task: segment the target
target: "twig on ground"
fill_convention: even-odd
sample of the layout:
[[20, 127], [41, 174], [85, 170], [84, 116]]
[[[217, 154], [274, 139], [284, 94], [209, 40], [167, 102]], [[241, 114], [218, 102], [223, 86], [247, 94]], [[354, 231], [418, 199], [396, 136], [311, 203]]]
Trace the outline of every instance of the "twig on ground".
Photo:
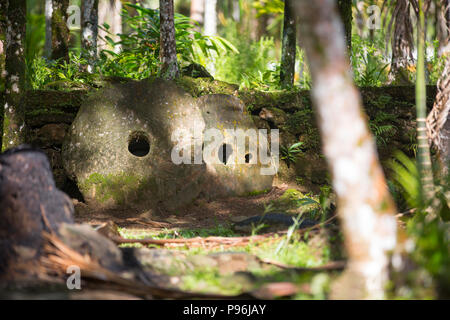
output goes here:
[[267, 259], [259, 259], [261, 263], [263, 263], [271, 265], [287, 270], [299, 272], [307, 272], [312, 271], [310, 272], [332, 271], [339, 271], [344, 269], [347, 262], [343, 261], [339, 261], [331, 262], [327, 264], [317, 267], [309, 267], [311, 268], [303, 267], [296, 267], [287, 265], [273, 260]]
[[[214, 237], [216, 236], [208, 237], [199, 237], [184, 239], [176, 238], [178, 239], [128, 239], [120, 237], [112, 237], [111, 240], [118, 244], [131, 244], [129, 243], [147, 245], [170, 246], [183, 246], [196, 247], [200, 246], [204, 247], [225, 246], [227, 247], [244, 246], [248, 244], [267, 240], [272, 237], [284, 234], [288, 231], [283, 231], [279, 232], [275, 232], [259, 235], [240, 237]], [[323, 222], [311, 227], [297, 230], [298, 233], [303, 233], [317, 229], [330, 222], [336, 218], [336, 216], [332, 216], [332, 217]]]

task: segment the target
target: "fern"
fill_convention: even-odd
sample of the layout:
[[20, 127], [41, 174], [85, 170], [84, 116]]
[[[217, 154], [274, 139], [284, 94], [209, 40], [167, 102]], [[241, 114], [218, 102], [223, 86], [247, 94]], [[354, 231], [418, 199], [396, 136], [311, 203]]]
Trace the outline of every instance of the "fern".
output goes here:
[[295, 163], [297, 160], [298, 155], [302, 152], [301, 148], [300, 148], [303, 144], [303, 142], [297, 142], [289, 147], [283, 146], [280, 147], [281, 157], [281, 159], [285, 161], [288, 167], [289, 167], [291, 163]]
[[409, 158], [401, 152], [396, 152], [394, 160], [391, 161], [390, 166], [394, 173], [393, 177], [395, 182], [400, 186], [403, 191], [403, 196], [410, 207], [415, 208], [422, 208], [424, 206], [419, 174], [417, 167], [414, 161]]

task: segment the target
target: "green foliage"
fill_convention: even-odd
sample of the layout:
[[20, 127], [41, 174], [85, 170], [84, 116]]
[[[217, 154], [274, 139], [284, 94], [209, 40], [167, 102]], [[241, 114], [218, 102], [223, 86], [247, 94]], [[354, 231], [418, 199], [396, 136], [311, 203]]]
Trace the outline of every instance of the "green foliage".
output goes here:
[[426, 270], [434, 279], [438, 287], [438, 291], [443, 291], [447, 298], [450, 296], [450, 275], [447, 268], [450, 264], [450, 227], [448, 223], [442, 222], [449, 219], [448, 193], [449, 189], [449, 177], [441, 181], [441, 185], [436, 188], [435, 193], [435, 198], [433, 202], [433, 211], [436, 215], [430, 215], [430, 203], [427, 203], [423, 194], [419, 172], [416, 163], [401, 153], [397, 153], [395, 160], [390, 164], [394, 172], [394, 185], [390, 187], [397, 192], [401, 193], [409, 206], [416, 209], [413, 219], [408, 221], [407, 228], [409, 235], [413, 238], [415, 245], [412, 255], [415, 262]]
[[352, 39], [352, 64], [355, 81], [358, 86], [381, 86], [387, 82], [387, 67], [390, 65], [382, 58], [384, 53], [381, 53], [379, 48], [383, 48], [383, 44], [371, 41], [367, 39], [363, 39], [354, 33]]
[[450, 294], [450, 274], [448, 268], [450, 264], [450, 251], [449, 226], [441, 221], [437, 218], [430, 220], [425, 212], [421, 211], [416, 213], [415, 218], [408, 225], [408, 230], [415, 240], [415, 249], [413, 253], [414, 260], [421, 266], [434, 278], [438, 293], [444, 298], [449, 298]]
[[92, 84], [92, 82], [95, 78], [95, 76], [81, 70], [87, 65], [87, 60], [80, 54], [73, 52], [69, 52], [69, 62], [63, 61], [49, 61], [41, 57], [34, 59], [28, 67], [27, 73], [29, 86], [33, 89], [46, 89], [50, 88], [65, 89], [82, 88]]
[[277, 84], [279, 72], [279, 63], [275, 58], [275, 51], [274, 53], [275, 44], [273, 38], [262, 38], [256, 42], [249, 41], [249, 36], [244, 34], [240, 34], [236, 22], [230, 22], [224, 30], [224, 37], [228, 39], [235, 44], [240, 54], [230, 54], [222, 57], [216, 61], [216, 70], [215, 77], [220, 80], [232, 83], [238, 84], [243, 88], [257, 87], [265, 89]]
[[262, 15], [268, 14], [283, 15], [284, 13], [284, 1], [280, 0], [255, 0], [257, 1], [253, 1], [253, 6], [257, 11], [257, 15], [258, 17]]
[[314, 127], [312, 122], [314, 121], [312, 109], [305, 108], [305, 109], [300, 110], [289, 116], [286, 122], [287, 129], [291, 132], [295, 134], [301, 133], [305, 133], [309, 135], [313, 133]]
[[177, 231], [168, 231], [160, 233], [156, 238], [161, 239], [169, 239], [182, 237], [183, 238], [206, 237], [214, 236], [221, 237], [234, 237], [238, 235], [233, 231], [229, 225], [218, 224], [212, 228], [190, 229], [185, 229]]
[[[122, 50], [115, 50], [105, 49], [101, 51], [95, 65], [93, 75], [84, 71], [88, 62], [87, 56], [83, 50], [79, 53], [71, 52], [69, 62], [48, 61], [43, 58], [30, 58], [28, 65], [28, 78], [31, 88], [38, 89], [53, 87], [66, 89], [93, 85], [97, 75], [129, 78], [138, 80], [157, 75], [159, 71], [159, 43], [160, 39], [159, 20], [159, 11], [145, 8], [135, 5], [127, 4], [122, 14], [124, 22], [129, 26], [130, 32], [125, 34], [119, 34], [119, 41], [115, 42], [109, 33], [104, 39], [112, 49], [116, 49], [120, 46]], [[194, 62], [205, 65], [212, 59], [225, 53], [233, 52], [238, 53], [237, 49], [226, 39], [216, 36], [204, 36], [195, 30], [195, 23], [188, 18], [180, 14], [175, 14], [175, 20], [177, 52], [180, 65], [186, 65]], [[106, 24], [99, 27], [109, 32], [110, 27]], [[129, 11], [134, 8], [138, 14], [133, 17]]]
[[25, 49], [25, 53], [26, 61], [32, 62], [35, 57], [42, 55], [44, 46], [45, 39], [46, 38], [42, 36], [45, 35], [45, 16], [41, 14], [35, 14], [29, 7], [29, 11], [27, 15], [26, 38]]
[[[159, 10], [148, 9], [134, 4], [126, 4], [126, 7], [122, 15], [123, 19], [132, 31], [126, 34], [119, 34], [120, 41], [114, 42], [110, 36], [106, 36], [105, 39], [109, 44], [113, 48], [120, 46], [122, 49], [118, 53], [111, 50], [102, 50], [100, 54], [99, 72], [104, 75], [110, 75], [140, 79], [147, 78], [158, 73], [159, 69], [160, 31]], [[224, 53], [233, 52], [238, 53], [237, 49], [226, 39], [216, 36], [204, 36], [195, 30], [195, 23], [187, 17], [180, 14], [175, 14], [175, 34], [178, 58], [180, 64], [198, 63], [205, 66], [208, 61], [216, 56]], [[131, 9], [135, 9], [137, 14], [133, 16], [129, 13]], [[104, 24], [103, 28], [109, 33], [109, 26]]]
[[302, 152], [301, 148], [300, 148], [303, 144], [303, 142], [298, 142], [293, 144], [289, 147], [284, 146], [280, 146], [281, 158], [281, 159], [285, 161], [289, 168], [290, 164], [295, 163], [297, 160], [298, 155]]
[[369, 121], [369, 126], [374, 135], [376, 139], [377, 145], [382, 145], [387, 146], [390, 141], [394, 136], [397, 132], [396, 123], [398, 117], [394, 114], [385, 112], [383, 111], [379, 111], [373, 120]]
[[31, 63], [27, 65], [27, 69], [28, 83], [32, 89], [42, 89], [49, 82], [53, 75], [53, 70], [50, 65], [45, 58], [39, 57], [40, 58], [33, 59]]
[[[395, 184], [399, 186], [402, 191], [402, 195], [404, 199], [410, 208], [424, 208], [424, 200], [422, 196], [420, 182], [419, 174], [415, 162], [407, 157], [406, 155], [400, 152], [397, 152], [394, 159], [391, 161], [390, 166], [393, 171], [393, 180]], [[390, 188], [394, 189], [394, 185]]]
[[296, 52], [296, 59], [299, 66], [299, 71], [298, 80], [296, 80], [298, 86], [303, 89], [308, 90], [312, 89], [311, 88], [312, 80], [307, 61], [306, 60], [306, 54], [304, 50], [303, 50], [298, 46], [297, 45]]
[[434, 48], [433, 55], [428, 59], [428, 63], [427, 67], [429, 74], [429, 82], [432, 84], [436, 84], [441, 76], [442, 76], [444, 70], [445, 64], [448, 58], [448, 55], [441, 55], [439, 54], [439, 50], [440, 44], [438, 40], [436, 40], [431, 44]]
[[284, 16], [284, 1], [280, 0], [253, 0], [253, 6], [256, 10], [257, 14], [257, 18], [262, 17], [260, 16], [265, 15], [273, 17], [272, 21], [268, 27], [267, 25], [267, 30], [275, 33], [282, 28]]
[[[231, 83], [238, 84], [240, 88], [253, 89], [264, 91], [281, 90], [279, 80], [280, 72], [279, 49], [274, 37], [263, 37], [257, 41], [252, 41], [249, 34], [241, 33], [236, 22], [230, 22], [223, 28], [223, 36], [236, 45], [240, 53], [226, 55], [217, 60], [215, 66], [216, 68], [215, 77], [220, 80]], [[299, 67], [299, 71], [296, 75], [296, 84], [304, 89], [310, 89], [311, 79], [305, 59], [305, 53], [297, 46], [297, 56], [296, 63]]]

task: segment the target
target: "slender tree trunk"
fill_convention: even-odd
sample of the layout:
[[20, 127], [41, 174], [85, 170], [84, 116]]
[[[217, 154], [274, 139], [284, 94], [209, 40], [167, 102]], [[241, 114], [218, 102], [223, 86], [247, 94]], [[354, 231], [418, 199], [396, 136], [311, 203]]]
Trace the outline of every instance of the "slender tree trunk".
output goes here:
[[52, 52], [52, 4], [52, 0], [45, 0], [45, 37], [44, 52], [44, 56], [49, 59], [51, 58]]
[[204, 34], [208, 36], [212, 36], [217, 34], [217, 9], [216, 11], [217, 4], [217, 0], [207, 0], [205, 1], [204, 24]]
[[81, 46], [85, 51], [88, 57], [88, 62], [89, 64], [87, 68], [88, 72], [93, 72], [95, 60], [97, 59], [97, 48], [98, 26], [98, 0], [85, 0], [82, 2], [81, 13]]
[[24, 50], [26, 30], [26, 0], [9, 0], [8, 3], [6, 18], [6, 41], [5, 74], [5, 108], [3, 144], [5, 148], [13, 147], [21, 144], [25, 141], [26, 129], [22, 109], [21, 111], [20, 99], [24, 90], [25, 80], [25, 50]]
[[418, 44], [417, 48], [418, 54], [417, 68], [416, 93], [417, 129], [417, 138], [418, 144], [417, 159], [423, 193], [428, 202], [432, 199], [434, 191], [434, 187], [432, 167], [431, 159], [428, 141], [426, 121], [427, 114], [426, 105], [426, 89], [425, 66], [425, 17], [423, 9], [423, 0], [418, 0], [419, 10], [419, 19], [417, 29], [417, 34]]
[[70, 35], [68, 26], [67, 25], [67, 9], [69, 4], [69, 0], [52, 0], [52, 18], [51, 22], [52, 30], [52, 59], [56, 60], [60, 59], [64, 61], [69, 61], [69, 39]]
[[[105, 49], [109, 46], [107, 42], [103, 40], [106, 35], [110, 37], [115, 41], [119, 40], [118, 34], [122, 33], [122, 18], [120, 14], [122, 9], [122, 4], [120, 0], [99, 0], [98, 19], [100, 27], [101, 26], [106, 23], [110, 26], [109, 34], [105, 31], [101, 29], [99, 31], [100, 40], [98, 42], [98, 47], [101, 49]], [[118, 45], [112, 48], [117, 54], [121, 49], [122, 46]]]
[[[4, 70], [5, 66], [5, 54], [6, 42], [5, 44], [7, 26], [6, 25], [7, 1], [1, 1], [0, 4], [0, 88], [4, 88], [5, 82], [5, 74]], [[0, 154], [2, 150], [3, 129], [4, 115], [5, 95], [5, 91], [2, 89], [0, 92]]]
[[285, 88], [292, 87], [294, 83], [295, 66], [296, 54], [296, 27], [295, 10], [293, 5], [294, 1], [292, 0], [285, 0], [284, 19], [282, 42], [282, 52], [280, 72], [280, 76], [281, 86]]
[[269, 19], [269, 17], [267, 14], [263, 14], [258, 18], [256, 20], [256, 39], [257, 41], [261, 39], [266, 33]]
[[193, 0], [191, 1], [190, 14], [190, 18], [195, 21], [199, 23], [200, 26], [202, 26], [204, 21], [205, 1], [206, 0]]
[[354, 85], [347, 55], [343, 27], [336, 13], [337, 9], [335, 0], [297, 0], [297, 14], [300, 24], [301, 34], [310, 68], [313, 81], [312, 92], [313, 103], [317, 109], [318, 121], [322, 138], [323, 148], [333, 179], [333, 186], [338, 199], [338, 211], [342, 224], [349, 261], [346, 271], [333, 287], [332, 298], [383, 298], [385, 285], [388, 278], [389, 251], [394, 249], [397, 241], [395, 214], [396, 210], [387, 188], [385, 178], [379, 162], [374, 139], [369, 131], [367, 121], [363, 111], [360, 94]]
[[178, 77], [179, 71], [177, 62], [176, 41], [175, 36], [174, 13], [174, 7], [173, 0], [160, 0], [160, 49], [161, 71], [161, 76], [166, 79], [174, 79]]
[[241, 14], [240, 9], [239, 0], [236, 0], [232, 1], [232, 16], [234, 21], [239, 22], [240, 22], [241, 18]]
[[349, 53], [351, 53], [351, 48], [352, 26], [352, 0], [338, 0], [338, 7], [340, 15], [341, 18], [344, 25], [345, 37], [347, 44], [347, 48]]

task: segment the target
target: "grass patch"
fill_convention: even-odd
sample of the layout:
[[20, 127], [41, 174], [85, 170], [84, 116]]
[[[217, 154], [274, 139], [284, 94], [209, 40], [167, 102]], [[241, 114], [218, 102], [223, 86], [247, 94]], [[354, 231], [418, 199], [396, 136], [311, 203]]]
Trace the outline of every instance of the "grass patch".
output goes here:
[[154, 239], [163, 239], [184, 238], [207, 237], [213, 236], [222, 237], [235, 237], [239, 235], [232, 230], [230, 225], [224, 225], [220, 224], [212, 228], [187, 229], [175, 230], [170, 230], [164, 231], [158, 234]]

